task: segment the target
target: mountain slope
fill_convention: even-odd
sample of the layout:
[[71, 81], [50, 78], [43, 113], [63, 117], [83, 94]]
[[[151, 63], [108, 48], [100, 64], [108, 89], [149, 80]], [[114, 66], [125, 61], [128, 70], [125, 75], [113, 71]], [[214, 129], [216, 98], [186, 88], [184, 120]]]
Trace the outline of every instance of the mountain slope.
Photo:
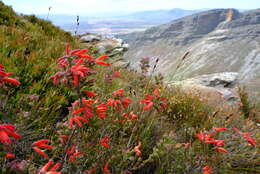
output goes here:
[[167, 24], [151, 28], [143, 32], [120, 36], [130, 44], [129, 50], [124, 57], [132, 62], [132, 66], [137, 66], [137, 62], [143, 57], [159, 57], [160, 59], [157, 70], [165, 75], [168, 82], [189, 78], [204, 74], [208, 74], [222, 72], [238, 72], [241, 83], [245, 84], [255, 91], [260, 84], [260, 46], [260, 10], [255, 10], [242, 13], [234, 9], [218, 9], [204, 12], [179, 19]]

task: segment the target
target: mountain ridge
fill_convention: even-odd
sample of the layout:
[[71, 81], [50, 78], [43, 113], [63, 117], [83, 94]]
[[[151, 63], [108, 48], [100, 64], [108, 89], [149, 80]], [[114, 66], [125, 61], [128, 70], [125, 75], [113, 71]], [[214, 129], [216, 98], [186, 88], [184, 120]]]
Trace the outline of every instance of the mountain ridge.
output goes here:
[[[91, 32], [100, 33], [100, 29], [104, 28], [112, 30], [112, 33], [119, 33], [116, 31], [125, 28], [125, 30], [135, 31], [140, 29], [143, 30], [147, 28], [169, 22], [173, 19], [175, 19], [192, 14], [205, 10], [205, 9], [192, 10], [176, 9], [172, 9], [170, 10], [159, 10], [143, 11], [125, 14], [120, 13], [118, 14], [111, 14], [89, 15], [80, 15], [79, 18], [80, 25], [79, 27], [81, 33]], [[50, 14], [49, 17], [46, 13], [45, 15], [38, 15], [38, 17], [45, 19], [51, 20], [54, 24], [59, 26], [67, 31], [73, 32], [76, 27], [76, 15], [56, 15]]]
[[[172, 22], [145, 30], [147, 31], [118, 36], [129, 44], [129, 50], [124, 57], [132, 63], [132, 67], [136, 67], [138, 60], [145, 56], [152, 57], [160, 57], [157, 71], [165, 75], [168, 82], [190, 78], [200, 75], [224, 72], [238, 72], [241, 84], [245, 84], [255, 91], [259, 91], [257, 88], [260, 75], [259, 71], [260, 67], [260, 51], [259, 47], [260, 41], [260, 10], [258, 9], [242, 13], [234, 9], [217, 9], [195, 14], [172, 21]], [[182, 55], [186, 55], [184, 59]]]

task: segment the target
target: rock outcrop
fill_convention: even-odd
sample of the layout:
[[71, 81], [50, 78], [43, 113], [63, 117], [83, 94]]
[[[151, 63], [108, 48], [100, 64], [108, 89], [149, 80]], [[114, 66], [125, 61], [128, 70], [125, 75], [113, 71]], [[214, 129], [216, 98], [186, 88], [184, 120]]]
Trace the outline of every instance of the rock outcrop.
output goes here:
[[260, 78], [260, 10], [255, 10], [242, 13], [234, 9], [216, 9], [188, 16], [157, 27], [153, 27], [143, 32], [139, 32], [121, 36], [129, 45], [129, 49], [125, 54], [125, 59], [130, 61], [133, 68], [137, 67], [140, 59], [144, 57], [159, 57], [160, 60], [157, 66], [157, 71], [163, 74], [167, 82], [173, 82], [178, 80], [182, 80], [195, 77], [200, 75], [227, 72], [234, 72], [238, 73], [238, 79], [242, 85], [246, 85], [251, 92], [260, 92]]
[[128, 44], [124, 43], [125, 42], [121, 39], [114, 38], [112, 37], [108, 37], [101, 35], [91, 33], [87, 33], [85, 34], [80, 36], [80, 39], [82, 43], [87, 44], [85, 45], [89, 47], [93, 47], [97, 48], [99, 53], [101, 54], [105, 54], [111, 57], [114, 57], [119, 56], [119, 58], [114, 58], [113, 65], [117, 67], [125, 68], [129, 67], [130, 63], [130, 62], [121, 58], [123, 53], [128, 50]]
[[81, 42], [87, 44], [85, 45], [94, 46], [99, 49], [98, 50], [98, 51], [103, 54], [110, 53], [113, 55], [114, 54], [119, 54], [124, 52], [127, 51], [128, 47], [128, 44], [124, 43], [122, 39], [112, 38], [114, 37], [108, 37], [101, 35], [91, 33], [87, 33], [80, 36], [80, 38]]
[[233, 105], [234, 106], [239, 107], [240, 99], [240, 97], [238, 93], [238, 84], [239, 86], [238, 79], [238, 73], [230, 72], [226, 72], [222, 73], [218, 73], [199, 76], [192, 78], [180, 81], [178, 81], [174, 82], [168, 85], [178, 87], [187, 92], [191, 92], [194, 94], [200, 95], [203, 99], [208, 100], [208, 102], [214, 105], [223, 106]]

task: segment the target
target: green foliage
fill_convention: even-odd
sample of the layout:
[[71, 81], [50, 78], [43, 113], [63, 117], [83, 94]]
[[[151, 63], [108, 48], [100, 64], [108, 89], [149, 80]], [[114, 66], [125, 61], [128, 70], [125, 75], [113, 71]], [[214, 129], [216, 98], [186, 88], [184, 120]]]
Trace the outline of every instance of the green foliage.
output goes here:
[[[195, 96], [190, 93], [184, 93], [179, 90], [180, 89], [176, 89], [172, 91], [171, 92], [171, 96], [169, 105], [165, 113], [167, 116], [173, 123], [176, 127], [176, 129], [183, 128], [183, 129], [188, 128], [193, 128], [196, 130], [198, 130], [204, 127], [210, 128], [212, 126], [209, 120], [209, 116], [210, 117], [212, 112], [210, 107], [204, 102], [204, 104], [201, 100], [199, 96]], [[195, 132], [191, 132], [190, 136], [191, 135]]]
[[11, 7], [4, 5], [4, 4], [1, 0], [0, 3], [0, 25], [12, 26], [16, 24], [17, 24], [18, 20], [19, 22], [19, 17], [15, 14]]
[[250, 105], [248, 95], [246, 91], [245, 92], [245, 88], [239, 88], [239, 93], [241, 101], [242, 104], [241, 109], [243, 113], [245, 118], [248, 118], [250, 115], [251, 109], [252, 109]]

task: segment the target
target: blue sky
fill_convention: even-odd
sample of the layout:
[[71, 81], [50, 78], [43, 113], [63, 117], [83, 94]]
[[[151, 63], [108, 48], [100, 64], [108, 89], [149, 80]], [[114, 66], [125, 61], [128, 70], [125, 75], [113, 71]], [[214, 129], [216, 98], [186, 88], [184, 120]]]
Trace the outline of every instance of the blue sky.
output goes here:
[[168, 9], [177, 8], [190, 9], [213, 8], [228, 8], [249, 9], [253, 9], [260, 8], [260, 0], [3, 0], [4, 3], [12, 6], [16, 12], [20, 12], [26, 14], [42, 14], [47, 13], [50, 6], [52, 7], [52, 14], [89, 14], [108, 13], [115, 12], [113, 13], [128, 12], [141, 11], [145, 10]]

